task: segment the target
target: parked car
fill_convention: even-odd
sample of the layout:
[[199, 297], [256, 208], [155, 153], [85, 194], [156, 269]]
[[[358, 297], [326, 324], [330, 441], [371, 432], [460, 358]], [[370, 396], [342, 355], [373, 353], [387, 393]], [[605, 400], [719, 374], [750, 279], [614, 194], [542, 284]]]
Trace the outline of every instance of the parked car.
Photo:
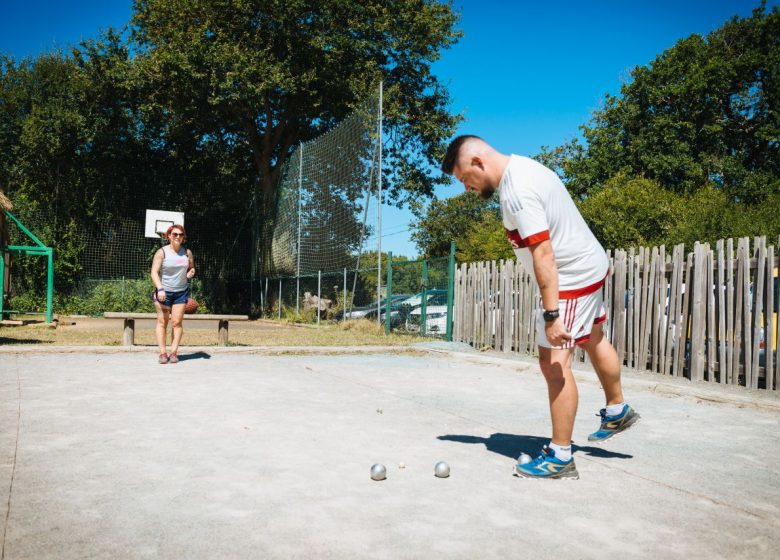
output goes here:
[[[370, 304], [352, 308], [345, 311], [341, 310], [334, 315], [334, 320], [340, 320], [347, 319], [352, 320], [365, 318], [367, 319], [376, 318], [377, 305], [375, 301]], [[380, 303], [381, 308], [385, 309], [388, 299], [391, 301], [391, 305], [394, 305], [403, 300], [405, 300], [411, 296], [408, 294], [394, 294], [388, 298], [384, 298]]]
[[[443, 334], [447, 332], [448, 305], [432, 305], [426, 307], [426, 313], [425, 330], [426, 334]], [[422, 323], [422, 308], [421, 306], [414, 309], [410, 312], [409, 321], [407, 328], [410, 332], [420, 332], [420, 327]]]
[[[426, 290], [426, 334], [432, 334], [438, 332], [446, 332], [447, 310], [447, 304], [448, 294], [447, 290], [437, 289]], [[409, 332], [420, 332], [420, 327], [422, 311], [422, 292], [421, 292], [399, 303], [400, 318], [394, 320], [402, 320], [403, 328]]]
[[[403, 324], [408, 310], [404, 302], [412, 296], [411, 294], [394, 294], [390, 300], [391, 314], [391, 327], [396, 328]], [[379, 313], [380, 323], [384, 325], [387, 309], [387, 299], [385, 299], [382, 305]], [[373, 307], [365, 316], [366, 319], [375, 320], [377, 316], [377, 308]]]

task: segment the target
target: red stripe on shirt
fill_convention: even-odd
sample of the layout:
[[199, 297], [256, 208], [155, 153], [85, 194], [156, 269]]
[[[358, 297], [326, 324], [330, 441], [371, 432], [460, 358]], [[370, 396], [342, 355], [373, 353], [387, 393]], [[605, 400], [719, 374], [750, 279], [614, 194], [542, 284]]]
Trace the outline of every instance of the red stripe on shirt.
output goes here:
[[514, 249], [526, 248], [546, 240], [550, 240], [549, 230], [545, 230], [541, 232], [535, 233], [525, 238], [521, 237], [518, 230], [509, 230], [505, 228], [506, 234], [511, 244]]

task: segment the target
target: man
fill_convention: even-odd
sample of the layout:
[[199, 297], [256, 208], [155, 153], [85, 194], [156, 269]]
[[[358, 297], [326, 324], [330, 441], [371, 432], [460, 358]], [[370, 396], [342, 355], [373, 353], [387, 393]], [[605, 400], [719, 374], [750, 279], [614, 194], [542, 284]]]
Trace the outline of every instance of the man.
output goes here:
[[537, 331], [540, 367], [547, 383], [553, 431], [551, 441], [532, 462], [515, 465], [516, 475], [529, 478], [579, 478], [571, 448], [573, 426], [578, 404], [578, 392], [571, 368], [572, 354], [576, 344], [587, 351], [605, 393], [606, 407], [600, 411], [601, 427], [587, 438], [594, 443], [604, 441], [632, 426], [640, 417], [624, 400], [620, 377], [620, 362], [612, 345], [603, 335], [601, 324], [606, 320], [602, 288], [610, 267], [605, 251], [589, 229], [562, 183], [555, 173], [532, 159], [515, 155], [503, 155], [477, 136], [467, 135], [455, 138], [449, 146], [441, 169], [461, 181], [467, 190], [487, 200], [498, 191], [504, 227], [518, 260], [527, 271], [533, 271], [540, 290], [541, 307], [537, 314]]

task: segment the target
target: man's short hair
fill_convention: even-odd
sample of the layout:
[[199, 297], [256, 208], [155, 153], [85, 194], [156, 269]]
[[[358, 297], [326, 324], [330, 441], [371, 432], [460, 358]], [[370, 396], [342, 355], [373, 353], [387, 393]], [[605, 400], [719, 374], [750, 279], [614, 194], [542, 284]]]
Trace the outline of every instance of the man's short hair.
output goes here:
[[443, 172], [449, 175], [452, 175], [455, 166], [457, 162], [460, 151], [464, 143], [473, 139], [482, 140], [481, 138], [475, 135], [461, 135], [452, 140], [447, 149], [441, 168]]

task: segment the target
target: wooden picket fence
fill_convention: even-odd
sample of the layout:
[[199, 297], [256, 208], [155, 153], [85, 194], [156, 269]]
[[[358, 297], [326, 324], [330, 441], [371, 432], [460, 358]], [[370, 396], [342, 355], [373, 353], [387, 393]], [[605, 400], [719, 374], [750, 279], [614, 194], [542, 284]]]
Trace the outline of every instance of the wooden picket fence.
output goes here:
[[[604, 289], [608, 319], [603, 328], [625, 367], [702, 381], [772, 390], [778, 390], [780, 370], [777, 361], [777, 349], [780, 345], [780, 331], [777, 327], [778, 256], [773, 245], [767, 246], [766, 237], [736, 239], [721, 240], [712, 248], [707, 244], [696, 243], [693, 251], [686, 254], [683, 245], [674, 246], [670, 255], [663, 246], [608, 252], [612, 268]], [[468, 343], [475, 347], [530, 354], [536, 353], [535, 317], [539, 296], [534, 277], [513, 260], [461, 264], [456, 271], [455, 280], [453, 340]], [[575, 353], [575, 360], [587, 360], [586, 354], [579, 348]]]

